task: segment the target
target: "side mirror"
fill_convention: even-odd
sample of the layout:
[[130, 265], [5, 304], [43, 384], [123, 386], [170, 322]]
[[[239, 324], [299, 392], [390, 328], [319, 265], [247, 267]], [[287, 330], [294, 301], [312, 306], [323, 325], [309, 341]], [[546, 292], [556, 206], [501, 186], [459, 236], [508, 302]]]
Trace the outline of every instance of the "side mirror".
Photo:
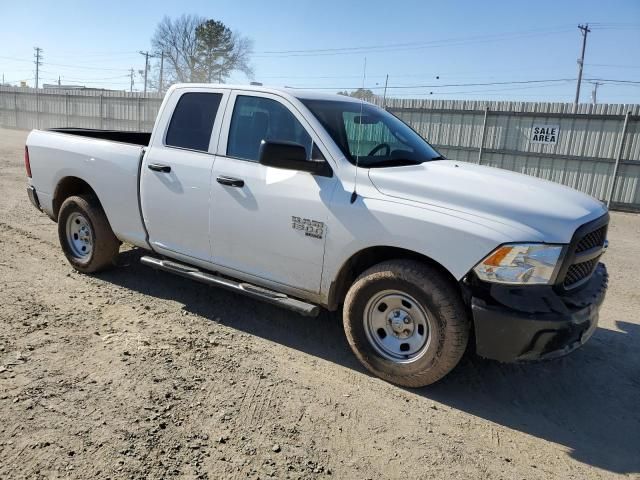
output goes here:
[[307, 156], [305, 147], [299, 144], [290, 142], [275, 142], [262, 140], [259, 151], [259, 163], [266, 166], [284, 169], [302, 171], [327, 176], [327, 170], [330, 172], [330, 169], [325, 161], [319, 161], [307, 160]]

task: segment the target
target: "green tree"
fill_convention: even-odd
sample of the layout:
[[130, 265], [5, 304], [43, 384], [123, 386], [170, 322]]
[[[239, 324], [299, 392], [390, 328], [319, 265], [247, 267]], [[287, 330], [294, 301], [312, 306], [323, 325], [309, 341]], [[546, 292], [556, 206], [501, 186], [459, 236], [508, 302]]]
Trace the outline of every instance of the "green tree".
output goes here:
[[252, 70], [248, 63], [248, 58], [251, 51], [251, 42], [247, 39], [234, 34], [223, 22], [209, 19], [200, 24], [196, 29], [196, 36], [197, 50], [199, 58], [198, 75], [208, 82], [216, 80], [221, 82], [229, 76], [232, 71], [237, 70], [244, 72], [248, 76], [252, 76]]
[[175, 19], [165, 17], [157, 26], [151, 41], [156, 60], [164, 51], [164, 85], [176, 82], [196, 82], [225, 81], [233, 71], [241, 71], [251, 78], [253, 74], [250, 64], [252, 45], [251, 40], [233, 31], [221, 22], [194, 15], [183, 15]]

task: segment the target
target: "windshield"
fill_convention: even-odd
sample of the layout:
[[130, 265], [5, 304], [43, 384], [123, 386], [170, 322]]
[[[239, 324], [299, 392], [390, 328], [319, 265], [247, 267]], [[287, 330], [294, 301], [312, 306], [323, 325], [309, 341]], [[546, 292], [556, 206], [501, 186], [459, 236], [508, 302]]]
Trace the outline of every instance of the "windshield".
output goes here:
[[417, 164], [433, 160], [439, 160], [444, 158], [411, 128], [395, 116], [380, 108], [369, 104], [344, 101], [301, 99], [302, 102], [320, 122], [350, 162], [368, 168]]

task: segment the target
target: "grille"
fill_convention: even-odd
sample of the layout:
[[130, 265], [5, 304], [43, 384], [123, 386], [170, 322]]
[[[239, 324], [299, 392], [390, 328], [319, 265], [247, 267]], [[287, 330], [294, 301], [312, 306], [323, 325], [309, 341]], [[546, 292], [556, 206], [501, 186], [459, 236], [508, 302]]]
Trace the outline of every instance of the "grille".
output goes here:
[[564, 282], [565, 287], [569, 287], [577, 283], [587, 277], [590, 276], [598, 262], [599, 258], [588, 261], [571, 265], [567, 272]]
[[563, 282], [565, 288], [572, 288], [582, 281], [590, 277], [594, 271], [599, 261], [600, 255], [594, 258], [588, 260], [580, 261], [580, 254], [595, 248], [604, 246], [606, 239], [607, 229], [608, 225], [604, 225], [592, 231], [587, 233], [577, 241], [573, 254], [568, 257], [572, 263], [567, 270]]
[[588, 250], [592, 248], [604, 245], [607, 229], [606, 225], [596, 230], [585, 235], [577, 244], [575, 252], [580, 253]]

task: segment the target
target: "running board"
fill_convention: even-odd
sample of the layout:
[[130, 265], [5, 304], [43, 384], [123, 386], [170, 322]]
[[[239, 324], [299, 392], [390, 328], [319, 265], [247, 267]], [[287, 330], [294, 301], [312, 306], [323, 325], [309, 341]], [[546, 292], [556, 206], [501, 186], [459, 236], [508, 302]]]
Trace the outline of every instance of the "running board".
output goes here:
[[284, 294], [251, 284], [238, 282], [209, 273], [204, 272], [194, 267], [168, 260], [162, 260], [147, 256], [143, 256], [139, 261], [143, 264], [161, 270], [188, 278], [217, 287], [221, 287], [247, 296], [289, 309], [305, 316], [317, 316], [319, 312], [319, 307], [315, 305], [292, 298]]

